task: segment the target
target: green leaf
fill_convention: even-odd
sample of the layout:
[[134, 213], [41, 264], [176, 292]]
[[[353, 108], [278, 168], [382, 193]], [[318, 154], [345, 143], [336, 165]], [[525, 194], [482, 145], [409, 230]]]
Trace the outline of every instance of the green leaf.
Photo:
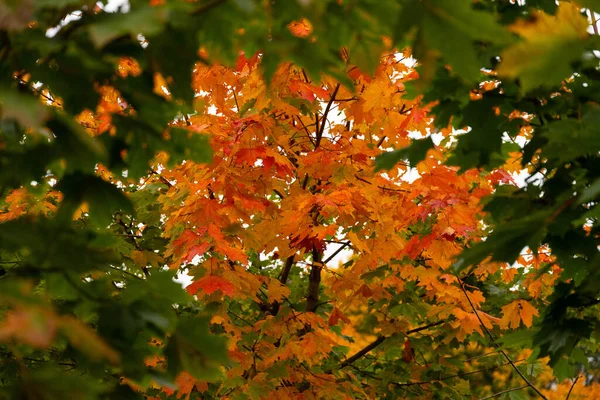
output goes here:
[[52, 131], [55, 136], [55, 144], [60, 156], [66, 160], [67, 164], [67, 171], [81, 171], [92, 172], [98, 162], [105, 162], [107, 156], [105, 147], [101, 142], [91, 137], [79, 124], [63, 115], [56, 113], [52, 119], [47, 122], [47, 127]]
[[171, 156], [169, 160], [169, 165], [172, 166], [185, 160], [189, 160], [199, 163], [206, 163], [211, 162], [213, 153], [209, 141], [209, 136], [207, 135], [180, 128], [173, 128], [170, 130], [171, 136], [171, 140], [165, 143], [165, 147], [169, 152]]
[[381, 154], [376, 158], [375, 165], [375, 170], [378, 171], [384, 169], [389, 170], [395, 166], [400, 160], [408, 160], [409, 164], [414, 167], [419, 162], [425, 159], [428, 150], [434, 148], [434, 144], [430, 136], [428, 138], [413, 141], [410, 145], [405, 148]]
[[479, 71], [482, 66], [478, 61], [474, 45], [474, 41], [487, 41], [497, 43], [507, 43], [510, 39], [510, 35], [502, 26], [497, 23], [493, 14], [488, 12], [473, 9], [471, 2], [458, 2], [451, 0], [436, 0], [425, 3], [425, 13], [422, 25], [424, 43], [428, 48], [440, 51], [443, 57], [457, 74], [467, 81], [475, 81], [479, 76]]
[[93, 175], [86, 175], [78, 173], [65, 176], [58, 184], [56, 188], [63, 193], [64, 198], [58, 211], [58, 217], [64, 220], [71, 220], [75, 212], [83, 203], [87, 203], [89, 210], [90, 219], [95, 222], [100, 226], [107, 227], [112, 221], [113, 212], [122, 211], [129, 214], [134, 212], [132, 203], [116, 186]]
[[88, 0], [36, 0], [36, 8], [43, 8], [45, 7], [50, 8], [61, 8], [69, 6], [81, 5], [86, 4], [92, 4], [95, 2]]
[[40, 100], [29, 94], [19, 92], [6, 87], [0, 87], [0, 119], [14, 119], [24, 127], [28, 127], [36, 129], [41, 127], [43, 123], [49, 115], [48, 109], [42, 104]]
[[553, 366], [553, 370], [555, 375], [559, 382], [561, 382], [566, 379], [573, 378], [575, 374], [575, 370], [574, 365], [570, 364], [567, 358], [561, 357], [559, 361]]
[[596, 11], [600, 11], [600, 1], [598, 0], [576, 0], [577, 4], [581, 5], [582, 7]]
[[597, 179], [587, 188], [585, 190], [579, 197], [576, 204], [580, 204], [588, 202], [596, 198], [600, 193], [600, 179]]
[[228, 361], [226, 342], [225, 338], [213, 335], [209, 331], [208, 327], [209, 323], [209, 318], [202, 317], [198, 318], [182, 317], [179, 321], [177, 330], [171, 337], [166, 345], [165, 354], [167, 358], [168, 371], [171, 377], [175, 378], [183, 369], [199, 380], [211, 381], [220, 378], [222, 374], [220, 367]]
[[498, 69], [499, 75], [512, 78], [520, 78], [523, 92], [528, 92], [533, 89], [542, 86], [558, 86], [562, 80], [571, 76], [573, 71], [571, 64], [580, 59], [587, 45], [586, 41], [589, 37], [587, 30], [589, 23], [581, 14], [575, 5], [568, 3], [562, 3], [555, 16], [540, 13], [536, 15], [536, 19], [532, 22], [518, 22], [513, 26], [513, 30], [522, 36], [523, 40], [506, 49], [501, 55], [502, 61]]
[[88, 27], [92, 41], [98, 47], [102, 47], [117, 38], [126, 35], [134, 36], [141, 34], [148, 37], [160, 33], [163, 29], [168, 15], [168, 11], [166, 7], [158, 6], [154, 7], [145, 5], [138, 8], [134, 7], [129, 12], [112, 15], [108, 13], [101, 15], [101, 19]]
[[546, 232], [546, 221], [551, 214], [551, 210], [543, 210], [521, 219], [499, 227], [484, 241], [475, 244], [461, 253], [453, 266], [456, 271], [461, 271], [469, 266], [474, 265], [484, 260], [489, 256], [491, 256], [492, 261], [504, 261], [511, 262], [517, 259], [520, 253], [524, 247], [537, 248]]

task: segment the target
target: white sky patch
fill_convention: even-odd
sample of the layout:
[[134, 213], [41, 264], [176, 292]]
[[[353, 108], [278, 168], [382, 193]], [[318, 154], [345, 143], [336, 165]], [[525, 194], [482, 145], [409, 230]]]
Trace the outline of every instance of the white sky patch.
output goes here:
[[[128, 12], [130, 8], [129, 0], [109, 0], [105, 5], [104, 2], [97, 2], [96, 5], [97, 6], [104, 11], [113, 13], [116, 12]], [[77, 20], [81, 18], [82, 12], [80, 11], [74, 11], [69, 14], [62, 20], [58, 26], [51, 28], [46, 31], [46, 37], [53, 37], [65, 26], [71, 22]]]

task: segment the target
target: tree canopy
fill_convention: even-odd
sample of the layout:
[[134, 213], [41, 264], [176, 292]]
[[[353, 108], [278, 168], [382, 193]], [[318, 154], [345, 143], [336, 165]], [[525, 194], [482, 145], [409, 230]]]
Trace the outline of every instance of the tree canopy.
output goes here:
[[482, 0], [270, 0], [130, 0], [120, 7], [93, 0], [11, 0], [0, 5], [0, 399], [352, 399], [356, 398], [585, 399], [600, 397], [600, 251], [600, 156], [600, 1]]

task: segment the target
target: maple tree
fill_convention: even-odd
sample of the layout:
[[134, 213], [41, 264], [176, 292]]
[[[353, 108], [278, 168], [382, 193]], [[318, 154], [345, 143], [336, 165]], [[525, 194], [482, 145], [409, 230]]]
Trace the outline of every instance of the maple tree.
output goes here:
[[130, 1], [127, 9], [109, 12], [106, 4], [83, 0], [25, 1], [0, 4], [0, 292], [0, 395], [10, 398], [189, 398], [595, 398], [599, 392], [597, 231], [599, 100], [597, 1], [457, 2], [445, 0], [285, 2], [223, 1]]

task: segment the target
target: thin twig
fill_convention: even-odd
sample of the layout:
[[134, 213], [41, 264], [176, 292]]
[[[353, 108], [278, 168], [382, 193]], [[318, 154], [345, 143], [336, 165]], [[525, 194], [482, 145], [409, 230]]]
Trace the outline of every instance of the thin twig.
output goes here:
[[143, 280], [143, 278], [132, 273], [128, 271], [109, 265], [109, 268], [114, 270], [128, 275], [138, 279]]
[[330, 256], [324, 261], [323, 260], [323, 264], [326, 264], [336, 257], [343, 249], [351, 244], [351, 242], [349, 241], [341, 244], [343, 245], [341, 246]]
[[[353, 363], [364, 356], [384, 342], [388, 337], [380, 335], [377, 339], [366, 346], [362, 349], [358, 351], [353, 355], [340, 364], [340, 369], [345, 367]], [[405, 334], [406, 336], [416, 333], [435, 327], [444, 323], [446, 321], [439, 321], [432, 323], [419, 327], [406, 331]]]
[[[401, 387], [407, 387], [417, 385], [425, 385], [430, 384], [434, 382], [438, 382], [447, 380], [455, 378], [459, 378], [479, 373], [485, 372], [501, 367], [511, 364], [507, 362], [501, 365], [496, 365], [469, 372], [461, 373], [450, 375], [443, 377], [438, 378], [440, 379], [433, 379], [429, 381], [422, 381], [402, 383], [392, 383], [396, 386]], [[517, 362], [525, 361], [525, 359], [514, 361]]]
[[506, 393], [523, 389], [524, 388], [526, 388], [530, 385], [522, 385], [522, 386], [511, 388], [491, 395], [480, 399], [481, 400], [486, 400], [494, 398]]
[[526, 384], [530, 387], [543, 399], [547, 400], [547, 397], [542, 394], [523, 374], [514, 363], [510, 358], [505, 351], [501, 349], [495, 338], [483, 322], [479, 314], [471, 300], [467, 292], [461, 279], [457, 277], [460, 286], [467, 299], [479, 322], [482, 327], [486, 333], [490, 338], [492, 342], [495, 347], [499, 348], [501, 353], [507, 361], [513, 368]]
[[569, 390], [565, 399], [566, 400], [568, 400], [577, 382], [581, 376], [582, 375], [578, 375], [574, 380]]
[[282, 271], [279, 280], [284, 286], [287, 282], [289, 275], [294, 263], [294, 255], [290, 255], [286, 260], [286, 262]]
[[328, 113], [329, 113], [333, 102], [335, 101], [335, 98], [341, 85], [338, 83], [334, 89], [334, 90], [328, 103], [324, 111], [322, 119], [320, 128], [317, 132], [317, 135], [315, 143], [315, 149], [319, 147], [324, 131], [326, 125]]
[[198, 15], [210, 10], [211, 9], [221, 4], [226, 2], [228, 0], [214, 0], [203, 4], [198, 8], [191, 13], [193, 15]]

